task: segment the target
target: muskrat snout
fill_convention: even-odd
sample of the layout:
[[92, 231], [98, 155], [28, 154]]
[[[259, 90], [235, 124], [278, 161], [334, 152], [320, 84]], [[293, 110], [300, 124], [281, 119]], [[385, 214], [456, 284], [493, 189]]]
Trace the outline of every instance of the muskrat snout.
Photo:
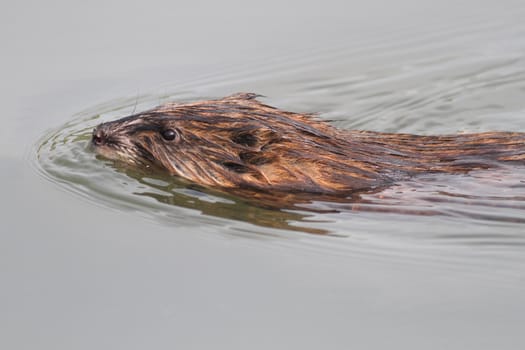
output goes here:
[[106, 142], [106, 136], [103, 130], [100, 129], [100, 127], [96, 127], [93, 131], [92, 135], [92, 139], [91, 141], [94, 146], [101, 146], [105, 144]]
[[[153, 159], [147, 148], [136, 144], [137, 139], [135, 135], [130, 135], [126, 128], [127, 122], [118, 121], [117, 123], [113, 122], [100, 124], [93, 129], [90, 141], [88, 147], [98, 156], [111, 160], [124, 161], [122, 162], [137, 164], [144, 164]], [[136, 130], [136, 128], [131, 129]]]

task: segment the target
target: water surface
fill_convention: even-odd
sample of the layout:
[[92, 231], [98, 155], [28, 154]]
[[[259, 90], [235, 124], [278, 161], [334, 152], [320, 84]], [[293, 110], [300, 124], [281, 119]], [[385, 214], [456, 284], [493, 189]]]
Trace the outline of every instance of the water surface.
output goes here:
[[472, 43], [474, 37], [485, 33], [507, 35], [510, 28], [470, 24], [467, 28], [441, 28], [437, 31], [407, 38], [405, 32], [396, 33], [396, 42], [379, 37], [348, 47], [342, 44], [322, 50], [265, 63], [262, 70], [260, 62], [210, 76], [162, 87], [163, 93], [140, 94], [108, 102], [77, 113], [64, 125], [44, 136], [37, 148], [37, 161], [44, 176], [91, 201], [118, 211], [133, 211], [162, 225], [185, 227], [188, 222], [220, 226], [226, 222], [234, 231], [243, 230], [240, 221], [252, 224], [250, 231], [286, 235], [286, 230], [325, 234], [344, 238], [337, 243], [342, 249], [356, 249], [355, 237], [366, 238], [366, 249], [377, 249], [379, 254], [389, 254], [403, 248], [400, 239], [408, 246], [416, 245], [436, 251], [431, 254], [447, 254], [468, 247], [467, 254], [474, 255], [504, 248], [506, 254], [496, 259], [499, 264], [521, 252], [525, 241], [525, 166], [506, 164], [499, 168], [452, 175], [428, 174], [395, 184], [383, 190], [357, 194], [339, 203], [312, 198], [297, 209], [279, 209], [279, 199], [274, 199], [276, 209], [269, 209], [235, 196], [199, 188], [176, 178], [153, 173], [146, 174], [120, 168], [95, 156], [88, 146], [92, 129], [101, 122], [112, 120], [170, 101], [184, 101], [220, 97], [199, 91], [235, 91], [249, 86], [253, 92], [269, 93], [267, 97], [260, 97], [267, 103], [292, 110], [320, 112], [318, 117], [328, 119], [341, 128], [429, 134], [506, 130], [525, 131], [525, 123], [521, 115], [525, 105], [520, 101], [525, 85], [525, 43], [505, 41], [477, 47]]
[[525, 132], [525, 32], [523, 3], [511, 1], [502, 4], [417, 2], [349, 2], [323, 5], [265, 3], [249, 9], [234, 2], [218, 5], [165, 4], [137, 6], [108, 2], [102, 11], [95, 6], [58, 4], [63, 13], [36, 4], [31, 12], [14, 5], [4, 15], [6, 50], [2, 88], [5, 120], [0, 143], [3, 226], [0, 244], [0, 272], [3, 282], [0, 300], [0, 344], [6, 348], [92, 349], [137, 348], [394, 348], [521, 349], [525, 343], [522, 330], [525, 319], [525, 167], [516, 165], [459, 175], [425, 175], [341, 202], [315, 200], [290, 211], [264, 208], [232, 195], [203, 189], [174, 178], [124, 169], [97, 157], [86, 147], [93, 126], [169, 101], [187, 101], [220, 97], [241, 91], [262, 93], [264, 102], [290, 111], [313, 112], [341, 128], [431, 134], [504, 130]]

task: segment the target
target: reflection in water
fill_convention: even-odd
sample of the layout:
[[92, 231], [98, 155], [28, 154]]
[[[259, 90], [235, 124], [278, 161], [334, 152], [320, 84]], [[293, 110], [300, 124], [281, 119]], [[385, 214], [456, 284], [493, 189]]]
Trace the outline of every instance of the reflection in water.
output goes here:
[[203, 214], [233, 220], [248, 222], [259, 226], [290, 230], [299, 231], [315, 234], [329, 234], [328, 230], [297, 226], [291, 225], [292, 221], [298, 222], [306, 221], [310, 215], [297, 212], [283, 210], [277, 207], [278, 203], [284, 203], [283, 208], [291, 204], [290, 198], [284, 198], [279, 202], [270, 202], [270, 198], [261, 198], [256, 196], [250, 199], [249, 194], [245, 193], [246, 197], [236, 197], [215, 191], [192, 185], [173, 177], [150, 174], [145, 175], [137, 172], [128, 170], [126, 174], [145, 186], [150, 188], [149, 190], [133, 192], [135, 195], [149, 197], [161, 203], [185, 208], [198, 210]]

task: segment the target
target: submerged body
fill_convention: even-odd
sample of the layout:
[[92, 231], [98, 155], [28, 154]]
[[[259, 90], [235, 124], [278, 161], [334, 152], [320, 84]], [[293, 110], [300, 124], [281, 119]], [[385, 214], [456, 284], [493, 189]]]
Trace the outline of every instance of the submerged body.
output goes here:
[[510, 161], [525, 164], [525, 133], [511, 132], [493, 132], [439, 136], [426, 136], [360, 131], [341, 130], [310, 115], [288, 112], [260, 103], [254, 94], [237, 94], [221, 99], [182, 104], [172, 103], [115, 121], [101, 124], [93, 131], [92, 144], [96, 152], [104, 157], [140, 167], [154, 166], [201, 185], [225, 189], [245, 189], [263, 191], [302, 192], [339, 195], [386, 186], [395, 181], [421, 173], [433, 172], [446, 173], [463, 173], [471, 170], [495, 167], [501, 162]]

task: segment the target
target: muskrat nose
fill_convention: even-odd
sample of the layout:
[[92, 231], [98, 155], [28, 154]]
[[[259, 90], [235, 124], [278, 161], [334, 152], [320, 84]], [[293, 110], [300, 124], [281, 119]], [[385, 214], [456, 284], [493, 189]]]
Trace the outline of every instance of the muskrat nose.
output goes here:
[[92, 139], [92, 143], [96, 146], [100, 146], [106, 143], [106, 136], [104, 132], [98, 127], [93, 130]]

